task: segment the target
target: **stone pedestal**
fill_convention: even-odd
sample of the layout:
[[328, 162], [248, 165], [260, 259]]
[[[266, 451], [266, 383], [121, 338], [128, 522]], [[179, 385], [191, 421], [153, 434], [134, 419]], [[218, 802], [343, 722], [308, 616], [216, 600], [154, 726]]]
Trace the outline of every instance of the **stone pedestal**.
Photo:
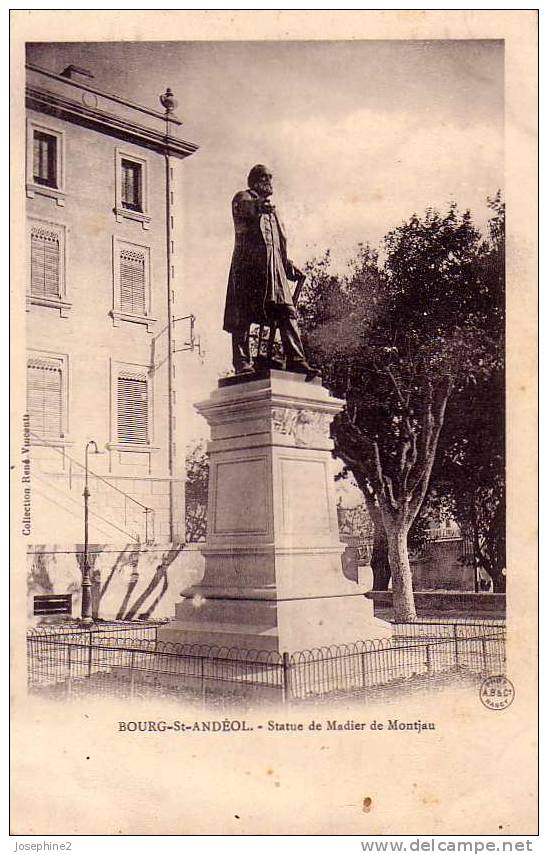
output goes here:
[[210, 424], [209, 462], [208, 531], [204, 547], [205, 573], [202, 582], [181, 593], [185, 599], [176, 606], [176, 618], [161, 630], [161, 639], [171, 641], [291, 652], [302, 649], [390, 635], [390, 625], [373, 617], [373, 603], [364, 597], [365, 589], [344, 576], [340, 558], [345, 546], [339, 541], [329, 429], [333, 417], [342, 409], [343, 402], [330, 396], [318, 379], [307, 383], [302, 375], [272, 370], [243, 382], [238, 377], [221, 381], [209, 399], [195, 406]]

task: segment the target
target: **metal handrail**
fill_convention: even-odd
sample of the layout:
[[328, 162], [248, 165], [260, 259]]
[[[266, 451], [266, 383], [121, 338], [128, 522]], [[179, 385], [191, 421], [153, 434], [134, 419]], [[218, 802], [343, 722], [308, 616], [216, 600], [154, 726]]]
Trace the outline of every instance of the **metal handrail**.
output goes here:
[[[153, 509], [145, 505], [103, 477], [88, 468], [88, 473], [99, 480], [103, 482], [113, 489], [125, 496], [144, 509], [149, 511]], [[65, 451], [60, 451], [57, 446], [48, 444], [47, 440], [30, 431], [30, 435], [34, 438], [39, 440], [49, 447], [53, 449], [62, 456], [67, 458], [78, 467], [85, 471], [85, 466]]]
[[[88, 474], [104, 483], [110, 488], [116, 491], [144, 510], [145, 518], [145, 541], [148, 542], [149, 513], [154, 514], [154, 509], [145, 505], [117, 486], [102, 476], [94, 472], [88, 466]], [[64, 459], [67, 458], [71, 465], [73, 464], [78, 467], [85, 473], [86, 467], [81, 463], [70, 455], [64, 448], [62, 450], [55, 445], [48, 442], [48, 440], [38, 435], [31, 431], [30, 436], [46, 446], [54, 450]], [[121, 529], [117, 526], [106, 519], [105, 521], [125, 534], [131, 535], [126, 531]], [[101, 517], [95, 513], [96, 516]]]
[[[138, 544], [139, 538], [134, 536], [125, 529], [122, 528], [111, 520], [104, 517], [96, 511], [92, 510], [91, 512], [95, 518], [110, 527], [115, 529]], [[33, 477], [48, 487], [50, 494], [53, 489], [60, 491], [57, 487], [53, 487], [48, 483], [46, 478], [33, 472]], [[148, 513], [145, 508], [145, 540], [148, 541]], [[49, 495], [42, 493], [37, 489], [38, 494], [46, 497], [50, 501], [55, 501], [55, 498]], [[72, 497], [68, 497], [70, 501], [79, 506], [76, 499]], [[128, 496], [127, 498], [132, 498]]]

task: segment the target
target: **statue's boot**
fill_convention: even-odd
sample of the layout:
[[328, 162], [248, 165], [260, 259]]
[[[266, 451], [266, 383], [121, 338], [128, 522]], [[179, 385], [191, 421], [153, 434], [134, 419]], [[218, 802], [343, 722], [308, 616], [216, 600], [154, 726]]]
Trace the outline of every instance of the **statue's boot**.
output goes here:
[[243, 329], [237, 330], [232, 334], [232, 342], [233, 364], [235, 372], [237, 375], [252, 373], [254, 369], [251, 361], [249, 347], [249, 329]]
[[319, 370], [310, 365], [306, 360], [300, 360], [287, 363], [287, 371], [306, 375], [306, 381], [309, 382], [319, 375]]

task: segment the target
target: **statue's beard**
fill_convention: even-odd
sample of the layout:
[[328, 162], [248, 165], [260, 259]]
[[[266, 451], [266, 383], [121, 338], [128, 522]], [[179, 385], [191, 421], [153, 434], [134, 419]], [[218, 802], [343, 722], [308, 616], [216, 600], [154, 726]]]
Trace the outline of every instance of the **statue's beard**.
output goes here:
[[254, 189], [261, 199], [265, 200], [269, 198], [272, 194], [273, 190], [271, 186], [266, 187], [262, 186], [256, 186]]

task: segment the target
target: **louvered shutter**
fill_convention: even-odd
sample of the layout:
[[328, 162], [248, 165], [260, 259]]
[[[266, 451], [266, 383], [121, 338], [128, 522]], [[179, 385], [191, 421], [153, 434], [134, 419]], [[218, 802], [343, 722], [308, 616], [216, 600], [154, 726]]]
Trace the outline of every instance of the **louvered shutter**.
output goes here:
[[142, 316], [146, 315], [146, 298], [145, 253], [133, 250], [123, 249], [120, 252], [120, 297], [121, 311]]
[[148, 444], [148, 398], [147, 379], [145, 374], [129, 372], [123, 372], [118, 375], [117, 386], [117, 421], [118, 441], [122, 443], [143, 444]]
[[31, 427], [31, 431], [40, 438], [59, 438], [63, 436], [62, 425], [62, 367], [59, 361], [40, 358], [28, 360], [27, 393], [27, 404]]
[[31, 293], [37, 295], [53, 298], [60, 298], [60, 238], [58, 233], [41, 227], [36, 227], [31, 230]]

